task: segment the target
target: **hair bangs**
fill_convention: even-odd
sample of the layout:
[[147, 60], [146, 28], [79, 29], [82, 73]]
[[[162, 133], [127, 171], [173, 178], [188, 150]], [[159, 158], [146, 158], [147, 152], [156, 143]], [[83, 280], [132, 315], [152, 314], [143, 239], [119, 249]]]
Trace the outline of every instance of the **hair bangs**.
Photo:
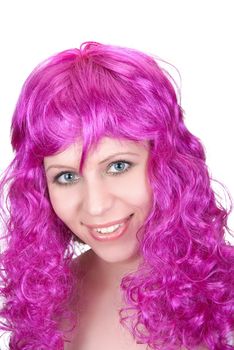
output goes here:
[[200, 140], [187, 129], [183, 119], [183, 111], [177, 100], [175, 92], [168, 76], [151, 57], [131, 49], [90, 42], [81, 44], [80, 49], [73, 49], [58, 53], [42, 63], [34, 70], [25, 82], [14, 113], [12, 125], [12, 141], [15, 157], [0, 185], [0, 220], [2, 216], [3, 191], [9, 183], [9, 196], [10, 218], [6, 217], [4, 234], [7, 239], [7, 248], [0, 257], [1, 274], [4, 283], [0, 290], [5, 302], [0, 314], [6, 324], [1, 323], [0, 328], [12, 331], [10, 346], [12, 350], [24, 349], [59, 350], [64, 349], [64, 337], [68, 331], [60, 328], [60, 320], [67, 319], [70, 326], [78, 324], [77, 310], [67, 311], [76, 290], [77, 279], [72, 270], [72, 259], [74, 255], [74, 234], [55, 214], [50, 203], [42, 161], [44, 157], [58, 153], [76, 142], [82, 141], [81, 170], [89, 149], [97, 146], [102, 137], [109, 137], [149, 143], [148, 177], [153, 193], [152, 210], [146, 219], [140, 247], [142, 262], [138, 270], [127, 275], [122, 279], [120, 287], [126, 305], [119, 311], [120, 323], [128, 328], [136, 341], [157, 350], [168, 349], [177, 349], [183, 346], [190, 350], [203, 343], [209, 348], [228, 350], [234, 347], [227, 343], [227, 335], [233, 328], [234, 277], [232, 273], [234, 264], [233, 247], [225, 243], [224, 232], [228, 231], [227, 220], [230, 211], [217, 202], [211, 183], [212, 178], [205, 163], [205, 152]]

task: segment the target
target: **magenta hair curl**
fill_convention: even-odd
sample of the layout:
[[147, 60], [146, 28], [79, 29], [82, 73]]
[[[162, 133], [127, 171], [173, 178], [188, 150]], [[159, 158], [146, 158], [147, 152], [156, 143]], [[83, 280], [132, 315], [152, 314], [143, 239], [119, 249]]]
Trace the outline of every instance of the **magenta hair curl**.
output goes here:
[[81, 167], [91, 146], [96, 145], [103, 136], [139, 141], [149, 141], [150, 151], [148, 174], [153, 191], [153, 201], [152, 210], [143, 227], [144, 234], [140, 243], [140, 252], [143, 258], [138, 270], [124, 277], [120, 286], [127, 307], [119, 311], [121, 324], [129, 329], [137, 342], [146, 344], [153, 349], [176, 350], [183, 346], [190, 350], [201, 344], [212, 350], [227, 350], [234, 349], [228, 338], [234, 327], [234, 247], [224, 239], [225, 230], [231, 233], [226, 221], [230, 212], [219, 203], [211, 186], [211, 179], [205, 161], [205, 153], [199, 139], [190, 133], [184, 124], [182, 108], [179, 104], [171, 78], [150, 56], [135, 50], [86, 41], [79, 49], [66, 50], [51, 57], [36, 67], [24, 84], [12, 120], [12, 144], [14, 151], [14, 159], [1, 177], [1, 215], [5, 248], [1, 255], [1, 284], [0, 293], [4, 300], [0, 314], [1, 318], [0, 329], [11, 332], [10, 350], [63, 350], [67, 335], [59, 327], [60, 319], [67, 319], [72, 329], [78, 317], [67, 309], [75, 288], [76, 281], [72, 271], [72, 263], [74, 255], [74, 235], [55, 214], [50, 203], [43, 165], [43, 158], [61, 151], [81, 137], [84, 142]]

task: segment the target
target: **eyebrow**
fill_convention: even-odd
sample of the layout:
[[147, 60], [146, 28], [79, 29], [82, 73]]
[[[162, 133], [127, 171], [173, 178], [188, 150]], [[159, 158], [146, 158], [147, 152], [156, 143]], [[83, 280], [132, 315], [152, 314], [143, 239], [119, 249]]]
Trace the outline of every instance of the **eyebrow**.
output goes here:
[[[116, 156], [123, 155], [134, 155], [139, 157], [141, 156], [137, 153], [131, 152], [120, 152], [112, 154], [103, 160], [98, 163], [98, 164], [102, 164], [106, 162], [112, 158]], [[76, 169], [70, 166], [58, 164], [53, 164], [51, 165], [47, 168], [46, 169], [46, 173], [49, 169], [53, 168], [57, 168], [58, 169], [63, 168]]]

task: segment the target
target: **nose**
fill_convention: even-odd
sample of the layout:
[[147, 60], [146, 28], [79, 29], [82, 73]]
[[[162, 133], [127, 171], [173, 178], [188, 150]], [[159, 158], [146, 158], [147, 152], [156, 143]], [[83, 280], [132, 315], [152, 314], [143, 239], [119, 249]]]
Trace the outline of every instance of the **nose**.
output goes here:
[[104, 214], [110, 210], [113, 206], [113, 196], [107, 185], [106, 185], [104, 181], [100, 180], [94, 180], [96, 181], [91, 180], [93, 181], [86, 181], [84, 185], [83, 199], [83, 203], [82, 208], [88, 216], [104, 216]]

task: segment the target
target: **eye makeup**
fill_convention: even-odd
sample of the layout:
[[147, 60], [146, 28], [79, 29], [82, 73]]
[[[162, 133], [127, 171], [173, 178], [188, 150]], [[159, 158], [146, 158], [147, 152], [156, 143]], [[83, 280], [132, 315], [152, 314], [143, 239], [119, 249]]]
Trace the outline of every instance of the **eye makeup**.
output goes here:
[[[113, 162], [111, 162], [107, 167], [107, 171], [105, 172], [109, 175], [114, 176], [118, 176], [125, 173], [131, 169], [134, 165], [134, 163], [124, 160], [117, 160]], [[53, 183], [64, 186], [68, 185], [72, 185], [78, 182], [80, 177], [79, 177], [77, 173], [69, 170], [65, 170], [60, 172], [53, 178]], [[109, 170], [116, 165], [124, 165], [124, 168], [120, 169], [116, 168], [112, 171]]]

